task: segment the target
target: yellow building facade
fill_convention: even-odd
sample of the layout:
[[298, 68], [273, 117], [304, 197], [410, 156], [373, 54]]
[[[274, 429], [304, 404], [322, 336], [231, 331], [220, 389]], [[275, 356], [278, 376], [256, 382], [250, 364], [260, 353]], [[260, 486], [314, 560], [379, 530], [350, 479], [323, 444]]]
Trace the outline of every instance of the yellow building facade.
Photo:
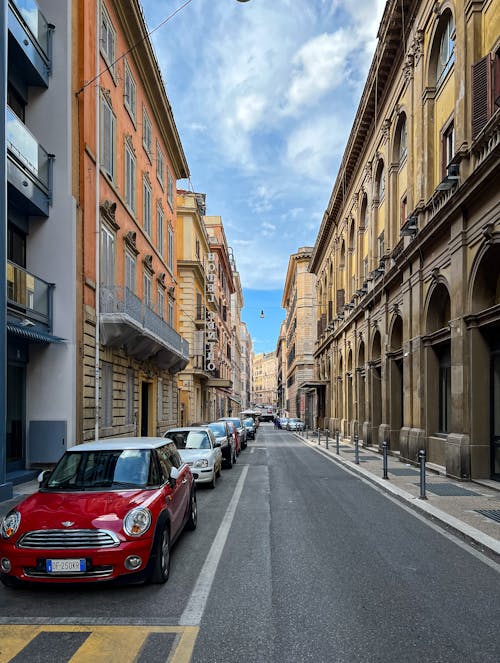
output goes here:
[[317, 237], [309, 269], [317, 275], [318, 327], [315, 364], [319, 395], [317, 413], [320, 425], [348, 436], [358, 432], [365, 445], [378, 445], [387, 440], [391, 451], [405, 460], [416, 461], [419, 449], [426, 449], [428, 460], [454, 478], [500, 479], [500, 267], [499, 112], [500, 0], [441, 2], [403, 0], [387, 2], [379, 30], [378, 43], [333, 191]]

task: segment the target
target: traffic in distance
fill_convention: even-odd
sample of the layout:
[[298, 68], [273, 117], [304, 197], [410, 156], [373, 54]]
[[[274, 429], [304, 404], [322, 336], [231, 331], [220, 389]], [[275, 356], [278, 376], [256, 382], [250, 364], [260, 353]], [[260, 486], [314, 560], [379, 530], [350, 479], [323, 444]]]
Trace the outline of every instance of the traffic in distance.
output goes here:
[[195, 530], [198, 517], [196, 490], [199, 485], [214, 489], [223, 469], [231, 469], [250, 439], [255, 439], [260, 417], [256, 412], [245, 412], [237, 417], [223, 417], [216, 421], [172, 428], [161, 437], [124, 437], [84, 443], [67, 450], [53, 469], [42, 472], [39, 477], [40, 490], [22, 501], [4, 516], [0, 524], [0, 580], [6, 587], [14, 587], [27, 583], [91, 583], [114, 580], [136, 583], [165, 583], [169, 578], [171, 546], [184, 530]]

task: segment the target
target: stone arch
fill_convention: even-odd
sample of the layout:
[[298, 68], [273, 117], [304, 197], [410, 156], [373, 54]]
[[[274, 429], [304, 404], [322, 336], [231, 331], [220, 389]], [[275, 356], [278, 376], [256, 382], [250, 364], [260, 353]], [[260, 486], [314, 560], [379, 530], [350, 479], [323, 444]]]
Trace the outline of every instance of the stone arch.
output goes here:
[[[447, 3], [441, 7], [439, 18], [434, 28], [434, 34], [431, 35], [430, 43], [432, 44], [428, 52], [428, 60], [426, 68], [427, 74], [427, 83], [429, 87], [435, 87], [439, 84], [440, 62], [440, 54], [442, 50], [442, 40], [446, 37], [448, 37], [454, 33], [454, 16], [451, 3]], [[447, 72], [453, 64], [454, 60], [454, 54], [446, 70]]]
[[407, 117], [404, 111], [399, 114], [394, 132], [392, 150], [392, 162], [400, 165], [406, 157], [407, 151]]
[[446, 327], [449, 323], [451, 316], [451, 302], [448, 287], [444, 281], [439, 281], [429, 292], [427, 305], [425, 308], [425, 330], [428, 335]]
[[476, 313], [496, 305], [500, 303], [500, 243], [496, 243], [491, 245], [485, 245], [478, 255], [475, 262], [471, 273], [469, 303], [468, 309], [472, 313]]

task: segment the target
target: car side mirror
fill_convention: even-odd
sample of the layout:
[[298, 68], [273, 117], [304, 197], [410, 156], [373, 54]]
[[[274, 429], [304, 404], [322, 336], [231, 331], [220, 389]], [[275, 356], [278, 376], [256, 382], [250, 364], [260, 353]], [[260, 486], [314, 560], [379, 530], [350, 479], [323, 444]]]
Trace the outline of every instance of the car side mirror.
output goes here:
[[52, 472], [52, 470], [48, 469], [50, 470], [45, 470], [39, 473], [38, 478], [37, 477], [38, 482], [40, 485], [43, 484], [50, 475]]
[[214, 444], [214, 448], [219, 447], [221, 447], [221, 443], [218, 441], [217, 440]]
[[173, 466], [170, 471], [169, 482], [172, 486], [175, 486], [178, 478], [179, 478], [180, 474], [178, 468], [177, 468]]

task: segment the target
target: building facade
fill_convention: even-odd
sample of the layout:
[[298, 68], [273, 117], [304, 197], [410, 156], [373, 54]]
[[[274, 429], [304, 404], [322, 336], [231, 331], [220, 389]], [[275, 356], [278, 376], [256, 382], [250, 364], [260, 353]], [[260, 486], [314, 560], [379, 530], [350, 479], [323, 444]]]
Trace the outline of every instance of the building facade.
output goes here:
[[[6, 49], [2, 55], [2, 88], [6, 101], [4, 162], [6, 170], [2, 195], [2, 246], [6, 242], [6, 287], [1, 305], [6, 315], [2, 329], [2, 360], [6, 360], [3, 419], [1, 463], [6, 472], [6, 484], [24, 479], [28, 468], [57, 460], [64, 449], [75, 442], [76, 420], [74, 396], [68, 385], [74, 385], [77, 361], [75, 320], [76, 264], [75, 200], [72, 196], [72, 155], [70, 151], [72, 119], [71, 82], [73, 4], [47, 0], [29, 3], [11, 0], [2, 4], [2, 40]], [[6, 485], [1, 495], [6, 498], [11, 488]]]
[[253, 373], [252, 370], [253, 348], [252, 339], [246, 324], [242, 321], [240, 328], [241, 363], [240, 371], [241, 379], [241, 387], [242, 409], [245, 410], [251, 408], [251, 401], [253, 386], [252, 377]]
[[230, 260], [235, 291], [231, 296], [231, 330], [232, 334], [231, 349], [231, 361], [232, 369], [231, 373], [233, 401], [238, 411], [244, 408], [244, 401], [242, 371], [242, 361], [241, 328], [242, 324], [241, 317], [241, 311], [244, 305], [244, 301], [239, 272], [237, 270], [236, 263], [232, 249], [229, 247]]
[[285, 282], [282, 300], [282, 307], [287, 311], [284, 326], [284, 346], [286, 350], [286, 354], [281, 353], [284, 360], [284, 371], [281, 379], [286, 386], [286, 395], [285, 408], [289, 416], [305, 418], [306, 412], [306, 394], [300, 387], [314, 377], [314, 353], [316, 337], [316, 276], [307, 270], [312, 253], [312, 247], [303, 247], [290, 257]]
[[78, 352], [77, 377], [78, 438], [82, 440], [123, 435], [158, 435], [179, 421], [179, 407], [176, 375], [189, 361], [188, 343], [178, 334], [178, 294], [175, 246], [177, 233], [176, 180], [188, 177], [189, 170], [138, 0], [104, 0], [99, 3], [80, 3], [76, 33], [74, 141], [77, 165], [76, 196], [78, 201], [77, 230], [77, 324]]
[[419, 449], [426, 448], [427, 459], [455, 478], [500, 478], [500, 191], [498, 186], [500, 125], [499, 97], [500, 4], [499, 0], [440, 2], [405, 0], [388, 2], [379, 28], [378, 43], [340, 168], [314, 247], [310, 269], [317, 276], [318, 338], [315, 353], [317, 377], [325, 383], [323, 404], [317, 409], [321, 424], [348, 436], [357, 431], [365, 444], [378, 445], [384, 440], [404, 460], [416, 461]]
[[[210, 249], [209, 240], [203, 218], [206, 210], [205, 195], [182, 190], [177, 192], [177, 214], [179, 230], [176, 251], [178, 262], [180, 335], [190, 344], [189, 364], [178, 375], [180, 399], [180, 425], [186, 425], [191, 423], [208, 421], [210, 417], [210, 388], [206, 385], [212, 374], [206, 369], [208, 364], [206, 339], [209, 331], [207, 324], [210, 318], [218, 313], [215, 298], [208, 290], [209, 280], [209, 268], [213, 263], [209, 258]], [[211, 278], [215, 278], [211, 270]]]
[[253, 388], [252, 405], [256, 407], [263, 407], [268, 406], [274, 408], [277, 406], [277, 358], [275, 352], [259, 353], [254, 355], [253, 360]]

